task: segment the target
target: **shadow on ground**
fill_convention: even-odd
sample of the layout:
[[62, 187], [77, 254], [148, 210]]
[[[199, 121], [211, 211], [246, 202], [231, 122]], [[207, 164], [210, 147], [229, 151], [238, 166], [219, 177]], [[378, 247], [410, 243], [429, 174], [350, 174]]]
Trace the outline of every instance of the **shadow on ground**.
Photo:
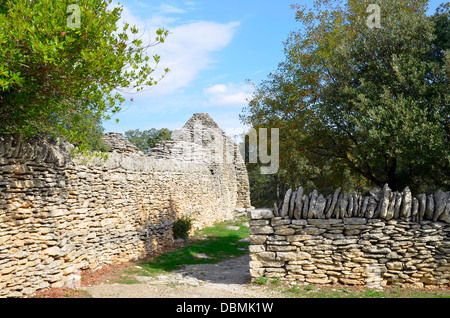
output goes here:
[[180, 269], [173, 272], [175, 273], [179, 273], [184, 276], [188, 276], [206, 282], [218, 284], [246, 284], [250, 282], [251, 277], [249, 271], [249, 263], [250, 259], [249, 255], [243, 255], [245, 256], [235, 257], [219, 263], [213, 264], [197, 264], [187, 265]]

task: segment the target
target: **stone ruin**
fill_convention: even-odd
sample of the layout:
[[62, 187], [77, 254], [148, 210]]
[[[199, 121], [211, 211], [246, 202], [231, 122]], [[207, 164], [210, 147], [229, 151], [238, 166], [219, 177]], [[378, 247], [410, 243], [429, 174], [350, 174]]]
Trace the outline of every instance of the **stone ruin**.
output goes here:
[[137, 260], [173, 243], [172, 223], [182, 216], [190, 216], [194, 221], [193, 228], [202, 228], [231, 217], [250, 208], [250, 194], [245, 166], [236, 146], [207, 114], [195, 114], [171, 141], [162, 142], [148, 154], [142, 153], [120, 134], [106, 133], [104, 139], [111, 149], [106, 158], [71, 154], [72, 145], [61, 142], [39, 141], [25, 142], [16, 136], [0, 135], [0, 297], [18, 297], [31, 295], [38, 290], [48, 287], [77, 286], [80, 281], [80, 270], [96, 269], [107, 263]]

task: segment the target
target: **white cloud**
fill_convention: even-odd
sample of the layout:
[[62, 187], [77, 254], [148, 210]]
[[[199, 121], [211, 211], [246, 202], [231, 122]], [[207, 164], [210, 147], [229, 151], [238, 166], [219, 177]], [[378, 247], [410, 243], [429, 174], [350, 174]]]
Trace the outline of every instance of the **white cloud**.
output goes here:
[[[236, 129], [240, 131], [242, 127], [237, 115], [237, 109], [247, 106], [246, 98], [251, 97], [252, 90], [248, 85], [228, 83], [223, 82], [222, 72], [208, 79], [210, 86], [204, 87], [203, 81], [200, 87], [198, 83], [203, 71], [216, 67], [219, 62], [215, 57], [215, 53], [225, 48], [230, 44], [241, 24], [238, 20], [224, 23], [201, 20], [181, 20], [189, 17], [187, 11], [183, 16], [153, 11], [145, 18], [144, 11], [149, 12], [142, 6], [128, 7], [124, 4], [121, 19], [118, 23], [119, 31], [125, 21], [138, 27], [140, 37], [145, 45], [149, 43], [155, 39], [155, 31], [159, 28], [164, 28], [171, 32], [164, 43], [148, 49], [147, 54], [150, 58], [155, 54], [161, 55], [161, 60], [157, 70], [152, 75], [157, 79], [164, 68], [169, 67], [171, 71], [158, 85], [135, 94], [123, 94], [128, 102], [123, 106], [124, 111], [118, 116], [120, 120], [119, 124], [107, 125], [107, 131], [124, 131], [137, 128], [146, 129], [153, 127], [166, 127], [170, 129], [178, 129], [196, 112], [208, 112], [224, 130], [232, 129], [229, 134], [233, 135]], [[189, 12], [196, 3], [187, 1], [182, 8]], [[130, 98], [135, 100], [129, 103]]]
[[163, 3], [158, 7], [159, 12], [163, 14], [168, 14], [173, 13], [182, 14], [186, 13], [186, 10], [174, 7], [174, 6]]
[[224, 24], [214, 22], [202, 21], [197, 21], [170, 29], [170, 34], [165, 43], [157, 48], [157, 52], [161, 57], [161, 65], [168, 67], [171, 71], [168, 75], [160, 84], [160, 89], [155, 90], [170, 93], [181, 88], [187, 87], [196, 79], [200, 72], [213, 66], [216, 61], [213, 59], [213, 53], [227, 46], [231, 41], [236, 30], [240, 22], [232, 22]]
[[[224, 23], [209, 21], [196, 21], [174, 26], [178, 20], [163, 14], [154, 15], [147, 19], [143, 20], [136, 16], [124, 5], [121, 19], [118, 23], [120, 29], [125, 21], [132, 25], [136, 25], [140, 31], [139, 36], [146, 45], [155, 39], [155, 31], [159, 28], [163, 28], [171, 32], [163, 44], [148, 48], [147, 54], [150, 58], [155, 54], [159, 55], [161, 59], [157, 69], [152, 75], [156, 79], [160, 77], [164, 72], [165, 67], [171, 69], [167, 76], [154, 87], [150, 88], [149, 91], [152, 96], [159, 95], [168, 95], [187, 87], [197, 78], [201, 71], [205, 70], [213, 66], [217, 62], [214, 58], [213, 53], [226, 47], [231, 42], [236, 31], [240, 25], [239, 21]], [[174, 12], [176, 8], [164, 4], [160, 6], [167, 11]], [[146, 94], [145, 90], [139, 94]]]
[[204, 90], [205, 94], [221, 94], [226, 93], [227, 89], [227, 86], [224, 84], [218, 84], [211, 87], [209, 87]]
[[246, 84], [239, 84], [229, 83], [227, 84], [217, 84], [209, 87], [204, 90], [204, 94], [208, 96], [208, 101], [205, 103], [209, 106], [222, 106], [239, 107], [243, 107], [247, 105], [248, 101], [252, 96], [252, 89], [250, 85]]

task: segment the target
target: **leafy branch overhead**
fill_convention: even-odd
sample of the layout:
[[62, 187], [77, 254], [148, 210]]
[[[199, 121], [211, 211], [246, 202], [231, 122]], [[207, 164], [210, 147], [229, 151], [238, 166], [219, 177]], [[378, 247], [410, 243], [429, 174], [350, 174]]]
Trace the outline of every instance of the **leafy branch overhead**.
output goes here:
[[401, 189], [407, 185], [414, 191], [431, 191], [450, 188], [450, 92], [449, 88], [450, 62], [449, 40], [450, 30], [450, 4], [442, 4], [433, 16], [426, 15], [428, 1], [422, 0], [409, 1], [389, 0], [378, 2], [381, 9], [380, 28], [368, 27], [367, 22], [369, 14], [366, 10], [374, 1], [315, 1], [314, 9], [294, 4], [297, 20], [301, 25], [285, 42], [285, 59], [273, 73], [256, 88], [254, 96], [241, 117], [242, 121], [257, 127], [280, 127], [280, 171], [287, 171], [289, 188], [312, 182], [315, 188], [329, 190], [338, 186], [350, 190], [358, 184], [368, 188], [386, 183], [393, 189]]
[[[74, 1], [47, 1], [5, 0], [0, 2], [0, 85], [0, 131], [6, 133], [19, 133], [26, 137], [34, 136], [39, 134], [63, 137], [72, 142], [83, 144], [90, 129], [102, 121], [119, 112], [125, 99], [120, 91], [127, 89], [141, 90], [145, 87], [156, 85], [169, 70], [165, 69], [163, 75], [158, 78], [151, 76], [160, 62], [160, 56], [156, 55], [150, 57], [146, 54], [146, 50], [165, 41], [169, 31], [161, 29], [157, 30], [154, 41], [145, 45], [139, 36], [139, 30], [125, 22], [120, 30], [118, 24], [122, 10], [122, 6], [112, 7], [111, 0], [81, 0], [76, 2], [79, 8], [79, 27], [73, 27], [68, 21], [72, 13], [66, 9]], [[96, 120], [84, 120], [92, 117]]]

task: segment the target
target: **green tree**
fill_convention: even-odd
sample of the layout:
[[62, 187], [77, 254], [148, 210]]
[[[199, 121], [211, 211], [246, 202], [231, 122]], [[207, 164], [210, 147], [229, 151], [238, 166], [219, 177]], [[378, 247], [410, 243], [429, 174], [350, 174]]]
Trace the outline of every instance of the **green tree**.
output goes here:
[[19, 133], [26, 138], [37, 135], [62, 137], [85, 148], [90, 129], [97, 130], [100, 123], [120, 111], [120, 105], [126, 100], [118, 91], [123, 88], [140, 90], [145, 86], [155, 85], [160, 78], [155, 79], [151, 76], [160, 59], [157, 54], [150, 58], [145, 52], [149, 47], [163, 42], [169, 33], [161, 29], [157, 30], [154, 42], [144, 45], [138, 34], [139, 30], [125, 22], [120, 30], [117, 24], [123, 10], [120, 6], [110, 9], [111, 0], [85, 0], [73, 1], [63, 0], [53, 1], [1, 0], [0, 8], [0, 133]]
[[163, 128], [158, 130], [153, 128], [149, 130], [144, 130], [142, 131], [138, 129], [134, 130], [129, 130], [124, 133], [125, 137], [140, 150], [146, 153], [150, 152], [152, 147], [153, 149], [159, 141], [170, 140], [172, 132], [168, 128]]
[[315, 3], [314, 10], [295, 5], [298, 21], [302, 23], [302, 28], [297, 32], [293, 32], [285, 44], [286, 60], [280, 64], [278, 70], [259, 86], [242, 119], [256, 127], [280, 127], [280, 165], [289, 171], [306, 179], [313, 180], [319, 189], [330, 185], [341, 186], [345, 189], [354, 187], [361, 188], [388, 183], [391, 188], [396, 190], [407, 185], [415, 191], [431, 191], [437, 188], [450, 188], [449, 110], [450, 106], [449, 77], [449, 53], [436, 45], [437, 31], [445, 28], [436, 27], [436, 22], [445, 10], [433, 18], [426, 16], [427, 1], [410, 1], [388, 0], [378, 2], [381, 9], [381, 28], [369, 27], [367, 9], [373, 1], [350, 1], [342, 5], [340, 1], [326, 0]]

